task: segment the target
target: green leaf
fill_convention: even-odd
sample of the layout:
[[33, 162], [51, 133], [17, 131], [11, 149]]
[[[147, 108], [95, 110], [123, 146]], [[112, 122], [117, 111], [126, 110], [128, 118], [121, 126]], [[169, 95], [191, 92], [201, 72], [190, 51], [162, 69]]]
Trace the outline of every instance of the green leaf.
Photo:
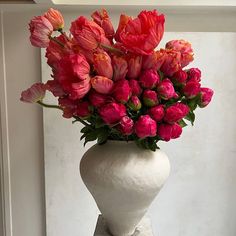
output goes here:
[[192, 99], [188, 100], [187, 99], [187, 104], [192, 112], [193, 111], [196, 109], [200, 99], [200, 95], [198, 95]]
[[104, 144], [107, 140], [110, 133], [108, 128], [104, 128], [102, 129], [98, 129], [97, 132], [97, 143], [100, 144]]
[[187, 124], [182, 118], [178, 123], [182, 128], [187, 126]]
[[195, 119], [195, 115], [193, 111], [190, 111], [187, 116], [184, 117], [184, 119], [186, 119], [190, 121], [192, 125], [193, 126]]
[[88, 126], [86, 126], [82, 128], [80, 132], [82, 133], [86, 133], [91, 132], [92, 128]]
[[97, 139], [97, 135], [96, 131], [92, 131], [94, 132], [87, 133], [85, 139], [84, 146], [85, 146], [87, 142], [93, 141]]

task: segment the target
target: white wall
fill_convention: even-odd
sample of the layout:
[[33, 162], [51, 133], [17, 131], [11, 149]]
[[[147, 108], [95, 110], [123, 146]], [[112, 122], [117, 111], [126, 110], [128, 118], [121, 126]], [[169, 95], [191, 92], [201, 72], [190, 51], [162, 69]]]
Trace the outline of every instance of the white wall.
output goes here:
[[[40, 64], [40, 51], [30, 46], [28, 39], [27, 22], [35, 15], [41, 14], [44, 7], [19, 5], [17, 6], [1, 6], [1, 32], [0, 63], [0, 91], [1, 113], [1, 124], [2, 148], [0, 144], [0, 161], [4, 166], [4, 170], [1, 174], [1, 181], [5, 190], [4, 195], [4, 208], [6, 219], [5, 223], [7, 236], [46, 236], [44, 196], [43, 137], [42, 129], [43, 127], [42, 111], [39, 107], [23, 104], [18, 101], [20, 91], [34, 82], [41, 80], [39, 64]], [[173, 30], [182, 31], [236, 31], [236, 27], [235, 8], [187, 8], [180, 8], [162, 7], [161, 10], [165, 12], [168, 16], [166, 24], [169, 31]], [[87, 7], [77, 7], [63, 7], [68, 16], [68, 20], [84, 11], [88, 11]], [[229, 175], [235, 170], [225, 161], [224, 172], [219, 173], [224, 176]], [[232, 212], [235, 209], [233, 204], [224, 214], [230, 217]], [[125, 9], [113, 7], [109, 8], [117, 14]], [[155, 222], [159, 222], [160, 227], [165, 227], [164, 219], [160, 218]], [[223, 181], [224, 188], [230, 189], [228, 183]], [[126, 7], [127, 12], [134, 12], [131, 7]], [[91, 216], [88, 211], [86, 216], [89, 222]], [[215, 169], [213, 161], [210, 171]], [[212, 214], [219, 215], [223, 213], [212, 212]], [[230, 190], [227, 194], [234, 196]], [[214, 207], [214, 202], [209, 204]], [[72, 127], [69, 123], [67, 127]], [[203, 179], [200, 183], [204, 184]], [[211, 207], [209, 211], [213, 211]]]
[[[162, 46], [169, 40], [184, 38], [192, 43], [195, 53], [195, 61], [191, 65], [202, 69], [202, 85], [214, 88], [215, 94], [213, 101], [207, 108], [196, 111], [196, 121], [194, 127], [186, 127], [181, 138], [171, 142], [158, 144], [169, 155], [172, 168], [170, 177], [166, 185], [150, 209], [149, 214], [152, 220], [154, 235], [177, 236], [209, 236], [236, 235], [236, 227], [234, 223], [236, 216], [236, 190], [235, 186], [236, 172], [236, 160], [235, 156], [236, 150], [236, 128], [235, 121], [236, 109], [234, 102], [236, 91], [236, 85], [234, 79], [236, 72], [236, 33], [216, 33], [196, 32], [174, 33], [167, 32], [164, 36]], [[83, 148], [83, 144], [79, 140], [81, 126], [77, 123], [72, 125], [70, 120], [62, 119], [60, 111], [44, 109], [44, 115], [46, 190], [46, 204], [48, 236], [81, 235], [92, 235], [98, 212], [96, 205], [83, 184], [78, 172], [79, 161], [87, 148]], [[42, 57], [43, 63], [43, 80], [47, 80], [50, 75], [50, 68], [44, 63], [46, 58]], [[48, 103], [54, 103], [54, 99], [48, 99]], [[224, 138], [224, 143], [220, 137]]]

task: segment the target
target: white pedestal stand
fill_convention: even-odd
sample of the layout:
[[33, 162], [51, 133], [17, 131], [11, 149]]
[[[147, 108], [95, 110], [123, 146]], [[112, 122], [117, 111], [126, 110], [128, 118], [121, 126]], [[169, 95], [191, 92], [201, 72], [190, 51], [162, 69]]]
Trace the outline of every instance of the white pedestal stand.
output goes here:
[[[151, 223], [149, 218], [148, 217], [144, 217], [138, 225], [135, 232], [132, 236], [154, 236], [152, 232]], [[112, 236], [107, 230], [106, 226], [105, 221], [102, 216], [103, 215], [99, 215], [97, 222], [96, 228], [95, 231], [94, 236]]]

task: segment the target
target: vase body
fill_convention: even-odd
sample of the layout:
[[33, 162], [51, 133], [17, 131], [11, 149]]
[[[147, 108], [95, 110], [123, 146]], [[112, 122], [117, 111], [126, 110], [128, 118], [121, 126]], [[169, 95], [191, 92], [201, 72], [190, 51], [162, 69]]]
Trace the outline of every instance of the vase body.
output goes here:
[[113, 141], [109, 141], [104, 145], [95, 145], [88, 150], [83, 156], [80, 165], [80, 171], [82, 179], [95, 200], [100, 211], [105, 219], [109, 231], [115, 236], [131, 236], [134, 232], [137, 225], [145, 214], [152, 202], [162, 187], [169, 175], [170, 169], [169, 161], [167, 156], [163, 151], [159, 150], [155, 152], [138, 148], [134, 142]]

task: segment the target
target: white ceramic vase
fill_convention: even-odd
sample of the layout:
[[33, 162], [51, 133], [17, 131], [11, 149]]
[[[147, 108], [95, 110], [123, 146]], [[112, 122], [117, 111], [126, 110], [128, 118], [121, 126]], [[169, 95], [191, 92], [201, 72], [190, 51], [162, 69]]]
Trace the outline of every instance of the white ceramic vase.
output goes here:
[[82, 179], [95, 200], [100, 211], [105, 219], [109, 231], [115, 236], [131, 236], [134, 232], [137, 225], [145, 214], [154, 198], [156, 197], [169, 175], [170, 169], [169, 161], [167, 156], [163, 151], [159, 150], [155, 152], [138, 148], [134, 142], [114, 141], [109, 141], [104, 145], [94, 145], [84, 154], [80, 164], [80, 171]]

